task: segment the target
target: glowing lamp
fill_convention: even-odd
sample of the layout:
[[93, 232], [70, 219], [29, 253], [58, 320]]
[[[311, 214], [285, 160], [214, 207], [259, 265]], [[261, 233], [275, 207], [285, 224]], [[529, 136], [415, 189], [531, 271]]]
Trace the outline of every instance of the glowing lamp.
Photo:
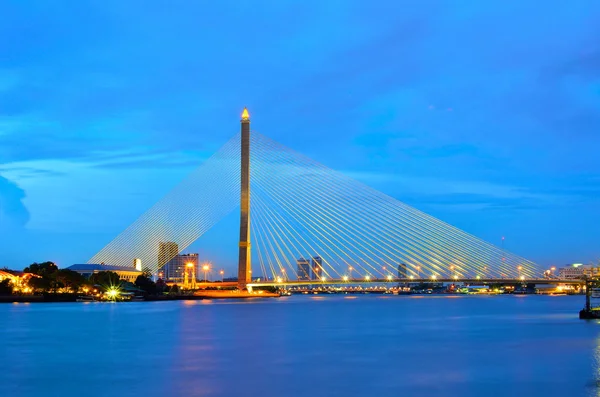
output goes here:
[[249, 117], [249, 113], [246, 107], [243, 110], [242, 114], [241, 116], [242, 120], [249, 120], [250, 116]]

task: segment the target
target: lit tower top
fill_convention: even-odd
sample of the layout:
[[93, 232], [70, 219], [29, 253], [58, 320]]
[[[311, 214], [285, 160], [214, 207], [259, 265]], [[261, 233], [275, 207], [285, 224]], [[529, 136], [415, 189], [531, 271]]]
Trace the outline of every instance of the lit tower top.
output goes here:
[[250, 117], [249, 113], [246, 107], [244, 107], [241, 117], [242, 119], [242, 121], [249, 121]]

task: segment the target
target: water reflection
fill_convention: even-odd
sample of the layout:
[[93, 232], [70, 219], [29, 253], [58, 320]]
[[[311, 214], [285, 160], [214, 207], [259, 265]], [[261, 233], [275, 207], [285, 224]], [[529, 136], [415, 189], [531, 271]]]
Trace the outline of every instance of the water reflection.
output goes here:
[[426, 396], [457, 394], [462, 396], [501, 395], [591, 395], [600, 397], [596, 383], [600, 376], [600, 323], [580, 321], [576, 314], [581, 305], [581, 297], [462, 297], [458, 299], [443, 297], [343, 296], [295, 296], [283, 299], [244, 301], [220, 301], [216, 300], [115, 304], [0, 305], [0, 316], [4, 321], [0, 355], [10, 370], [0, 371], [0, 383], [6, 396], [210, 396], [254, 395], [327, 396], [331, 395]]

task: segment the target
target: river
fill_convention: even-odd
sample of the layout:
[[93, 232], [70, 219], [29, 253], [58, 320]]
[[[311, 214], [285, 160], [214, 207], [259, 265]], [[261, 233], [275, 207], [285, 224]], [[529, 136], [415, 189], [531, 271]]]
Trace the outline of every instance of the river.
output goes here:
[[107, 396], [288, 396], [292, 397], [359, 396], [599, 396], [600, 322], [578, 320], [578, 311], [584, 304], [583, 296], [438, 296], [313, 295], [242, 301], [186, 301], [121, 303], [0, 304], [1, 344], [0, 395], [9, 397], [34, 396], [86, 397]]

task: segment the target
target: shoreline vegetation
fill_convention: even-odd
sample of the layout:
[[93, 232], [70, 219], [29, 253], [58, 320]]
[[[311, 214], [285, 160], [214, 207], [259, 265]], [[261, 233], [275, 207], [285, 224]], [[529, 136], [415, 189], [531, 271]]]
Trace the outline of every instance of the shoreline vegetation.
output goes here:
[[217, 299], [223, 298], [236, 299], [275, 297], [282, 295], [278, 288], [266, 287], [251, 291], [240, 291], [233, 287], [221, 286], [219, 282], [215, 282], [208, 288], [195, 290], [185, 289], [175, 284], [167, 283], [161, 279], [153, 282], [151, 272], [147, 270], [137, 277], [134, 282], [121, 279], [118, 273], [111, 271], [100, 271], [86, 277], [79, 273], [68, 269], [59, 269], [54, 262], [32, 263], [22, 271], [17, 271], [5, 268], [0, 271], [0, 303], [41, 303], [64, 302], [92, 302], [103, 301], [118, 302]]

